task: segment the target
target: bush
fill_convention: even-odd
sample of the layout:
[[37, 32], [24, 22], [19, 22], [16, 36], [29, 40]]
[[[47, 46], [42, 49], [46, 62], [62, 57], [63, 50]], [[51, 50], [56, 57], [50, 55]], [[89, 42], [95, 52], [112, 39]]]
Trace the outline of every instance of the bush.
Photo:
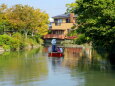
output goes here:
[[9, 36], [5, 34], [6, 35], [0, 35], [0, 45], [6, 44], [7, 45], [11, 45], [11, 39], [13, 39]]
[[19, 33], [17, 32], [18, 33], [14, 33], [12, 36], [12, 37], [20, 40], [21, 41], [22, 41], [24, 37]]
[[8, 35], [4, 34], [6, 35], [0, 35], [0, 45], [3, 46], [4, 49], [17, 49], [18, 48], [20, 44], [20, 40], [18, 39], [13, 38]]
[[12, 38], [10, 47], [12, 50], [16, 50], [16, 49], [20, 48], [20, 40]]
[[4, 45], [6, 44], [2, 45], [5, 50], [10, 50], [10, 46], [8, 45]]
[[27, 38], [25, 41], [27, 44], [32, 45], [32, 46], [37, 44], [37, 43], [34, 39], [30, 38]]
[[38, 37], [29, 38], [26, 38], [26, 39], [19, 33], [14, 33], [12, 36], [12, 37], [8, 35], [4, 34], [5, 35], [0, 35], [0, 46], [2, 46], [6, 51], [8, 49], [13, 50], [22, 49], [26, 47], [26, 46], [30, 46], [33, 47], [33, 46], [38, 44], [39, 42], [39, 44], [43, 43], [43, 41], [40, 37], [36, 38]]
[[36, 34], [35, 36], [29, 38], [33, 39], [34, 42], [39, 44], [43, 44], [43, 40], [42, 40], [40, 35]]
[[12, 40], [13, 44], [12, 48], [18, 48], [16, 47], [17, 45], [19, 49], [23, 49], [26, 45], [24, 41], [24, 38], [20, 33], [16, 32], [18, 33], [14, 33], [12, 36], [14, 40], [13, 41]]

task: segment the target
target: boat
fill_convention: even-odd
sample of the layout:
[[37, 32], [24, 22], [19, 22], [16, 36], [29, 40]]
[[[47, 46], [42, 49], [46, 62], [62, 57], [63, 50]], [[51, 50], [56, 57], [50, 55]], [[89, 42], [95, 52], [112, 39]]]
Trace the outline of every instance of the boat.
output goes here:
[[48, 52], [48, 57], [63, 57], [64, 56], [63, 52], [50, 52], [49, 54]]
[[64, 56], [63, 49], [59, 47], [56, 47], [56, 39], [52, 39], [51, 43], [52, 45], [52, 46], [48, 48], [49, 54], [48, 52], [48, 57], [63, 57]]

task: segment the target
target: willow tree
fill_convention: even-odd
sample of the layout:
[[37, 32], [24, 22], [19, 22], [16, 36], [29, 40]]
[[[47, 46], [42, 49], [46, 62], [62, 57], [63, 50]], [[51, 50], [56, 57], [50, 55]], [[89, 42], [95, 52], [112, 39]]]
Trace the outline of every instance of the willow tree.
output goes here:
[[29, 33], [33, 34], [32, 35], [36, 33], [40, 33], [39, 30], [43, 32], [45, 31], [43, 30], [47, 31], [48, 19], [48, 15], [44, 12], [43, 12], [39, 9], [34, 9], [34, 8], [27, 5], [23, 5], [17, 4], [19, 5], [16, 5], [8, 9], [7, 12], [8, 19], [14, 30], [15, 29], [17, 31], [23, 31], [25, 35], [26, 39], [27, 38], [27, 34]]
[[[85, 42], [89, 41], [89, 38], [92, 43], [94, 47], [96, 47], [100, 46], [104, 48], [112, 48], [113, 46], [115, 47], [115, 18], [115, 1], [113, 0], [76, 0], [74, 6], [70, 4], [68, 4], [68, 11], [70, 8], [70, 12], [75, 12], [73, 13], [78, 14], [78, 19], [77, 19], [79, 26], [77, 30], [77, 32], [82, 33], [80, 34], [84, 34], [84, 39], [86, 40]], [[83, 39], [83, 35], [81, 40], [82, 41]]]

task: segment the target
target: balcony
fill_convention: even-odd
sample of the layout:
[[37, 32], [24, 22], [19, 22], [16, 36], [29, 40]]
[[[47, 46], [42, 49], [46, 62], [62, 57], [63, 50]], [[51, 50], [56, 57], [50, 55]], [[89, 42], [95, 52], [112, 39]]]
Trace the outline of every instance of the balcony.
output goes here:
[[56, 38], [57, 39], [64, 39], [65, 37], [65, 35], [53, 34], [48, 34], [44, 36], [44, 39]]

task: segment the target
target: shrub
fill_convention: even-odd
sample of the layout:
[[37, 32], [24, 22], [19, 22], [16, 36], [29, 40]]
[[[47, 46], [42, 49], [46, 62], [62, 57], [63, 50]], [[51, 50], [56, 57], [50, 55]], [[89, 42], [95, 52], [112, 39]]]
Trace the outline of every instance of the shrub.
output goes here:
[[0, 35], [0, 45], [3, 46], [4, 49], [17, 49], [18, 48], [20, 44], [20, 40], [18, 39], [13, 38], [8, 35], [4, 34], [6, 35]]
[[5, 50], [9, 49], [13, 50], [22, 49], [26, 47], [27, 46], [32, 46], [32, 48], [35, 44], [36, 46], [38, 42], [39, 44], [43, 43], [43, 41], [40, 37], [36, 38], [38, 37], [26, 38], [24, 38], [23, 35], [22, 35], [19, 33], [14, 33], [12, 36], [12, 37], [8, 35], [4, 34], [5, 35], [0, 35], [0, 46], [2, 46]]
[[0, 45], [6, 44], [7, 45], [11, 45], [11, 39], [13, 39], [9, 36], [5, 34], [6, 35], [0, 35]]
[[[26, 46], [24, 40], [24, 38], [20, 33], [16, 32], [18, 33], [14, 33], [12, 36], [14, 40], [12, 40], [13, 44], [12, 48], [17, 48], [22, 49]], [[17, 46], [19, 47], [16, 47]]]
[[10, 46], [8, 45], [4, 45], [6, 44], [2, 45], [5, 50], [10, 50]]
[[18, 33], [14, 33], [12, 36], [12, 37], [23, 41], [24, 38], [22, 34], [17, 32]]
[[11, 43], [10, 47], [12, 50], [16, 50], [17, 49], [20, 47], [20, 40], [18, 39], [13, 38], [11, 39]]

